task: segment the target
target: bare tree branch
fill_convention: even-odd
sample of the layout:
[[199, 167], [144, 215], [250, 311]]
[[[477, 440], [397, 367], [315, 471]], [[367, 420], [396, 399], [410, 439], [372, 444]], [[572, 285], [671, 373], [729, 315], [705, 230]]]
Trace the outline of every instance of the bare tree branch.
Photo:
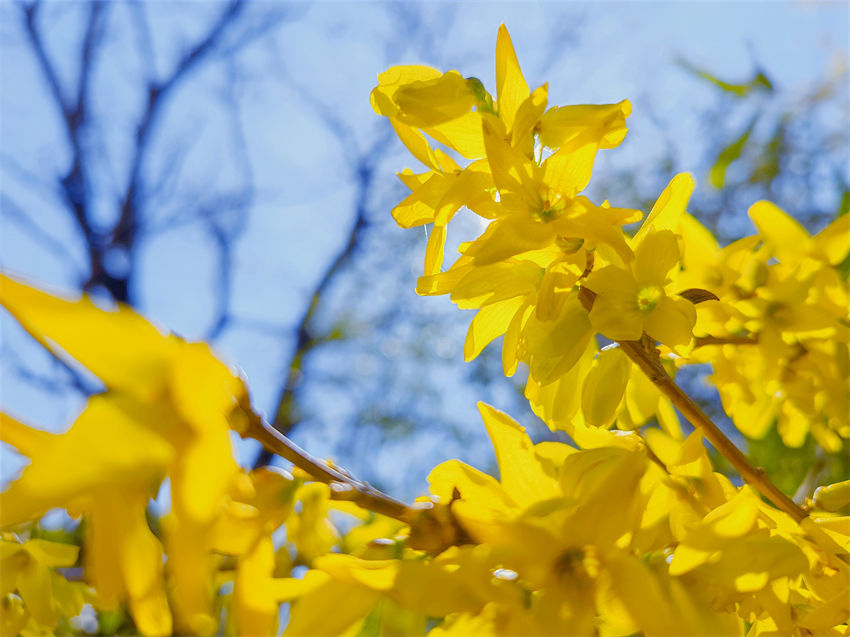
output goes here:
[[[357, 153], [355, 166], [357, 191], [354, 208], [355, 213], [345, 241], [341, 249], [329, 263], [313, 289], [306, 306], [295, 328], [295, 345], [287, 366], [285, 379], [276, 406], [273, 427], [286, 435], [297, 425], [299, 420], [294, 403], [305, 357], [318, 346], [331, 340], [332, 333], [316, 333], [313, 323], [322, 299], [328, 289], [356, 252], [368, 224], [367, 213], [369, 196], [373, 187], [377, 160], [390, 142], [390, 135], [386, 132], [367, 149]], [[342, 144], [354, 143], [352, 133], [340, 121], [328, 119], [327, 122]], [[270, 453], [264, 448], [255, 461], [254, 466], [266, 465], [271, 459]]]
[[[128, 258], [132, 261], [135, 239], [139, 223], [138, 214], [143, 194], [142, 171], [149, 150], [153, 132], [160, 117], [167, 97], [202, 61], [218, 44], [245, 6], [242, 0], [231, 0], [208, 33], [184, 55], [168, 78], [161, 82], [153, 82], [148, 85], [147, 106], [136, 129], [136, 142], [127, 183], [120, 207], [120, 216], [111, 234], [112, 247], [125, 250]], [[118, 300], [130, 301], [130, 278], [134, 269], [130, 269], [123, 278], [111, 277], [105, 272], [92, 272], [92, 277], [85, 287], [90, 287], [99, 282], [104, 283]]]
[[0, 193], [0, 208], [3, 218], [8, 219], [16, 223], [34, 239], [40, 243], [50, 252], [66, 261], [75, 272], [75, 276], [81, 279], [83, 275], [75, 258], [68, 250], [65, 245], [47, 232], [28, 214], [14, 201], [7, 195]]

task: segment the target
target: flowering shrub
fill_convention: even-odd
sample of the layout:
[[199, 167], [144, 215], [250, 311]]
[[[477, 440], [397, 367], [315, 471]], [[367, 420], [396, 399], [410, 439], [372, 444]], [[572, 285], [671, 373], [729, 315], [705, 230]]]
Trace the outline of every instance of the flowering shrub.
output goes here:
[[[65, 300], [3, 275], [0, 301], [31, 336], [57, 356], [75, 360], [100, 379], [107, 391], [95, 396], [66, 434], [50, 435], [3, 413], [0, 437], [31, 461], [1, 495], [3, 634], [66, 633], [86, 603], [97, 611], [100, 632], [263, 635], [277, 633], [281, 606], [289, 603], [285, 635], [815, 635], [850, 635], [850, 480], [820, 487], [799, 505], [748, 460], [674, 380], [682, 366], [709, 364], [726, 413], [745, 436], [759, 439], [775, 429], [787, 447], [799, 447], [810, 435], [826, 452], [837, 453], [850, 435], [848, 280], [839, 268], [850, 251], [850, 214], [813, 236], [769, 201], [749, 209], [757, 233], [722, 247], [686, 209], [694, 183], [688, 174], [674, 176], [648, 214], [585, 197], [596, 153], [623, 142], [630, 103], [548, 107], [546, 84], [532, 91], [523, 77], [506, 28], [497, 39], [495, 96], [477, 79], [421, 66], [394, 67], [381, 74], [371, 102], [425, 169], [398, 175], [411, 192], [391, 213], [402, 228], [432, 224], [418, 294], [448, 294], [461, 309], [476, 309], [463, 349], [469, 361], [501, 335], [504, 372], [511, 376], [522, 361], [530, 369], [524, 395], [549, 428], [566, 432], [575, 444], [533, 441], [509, 416], [486, 404], [478, 405], [498, 460], [499, 480], [454, 459], [441, 463], [429, 475], [429, 493], [411, 506], [394, 500], [331, 463], [315, 459], [265, 423], [252, 409], [246, 385], [204, 345], [163, 334], [130, 309], [101, 310], [88, 299]], [[267, 466], [246, 472], [234, 458], [231, 434], [255, 439], [296, 466], [293, 474]], [[460, 256], [444, 271], [446, 228], [462, 207], [488, 221], [482, 235], [460, 245]], [[83, 521], [78, 546], [37, 536], [33, 522], [57, 506]], [[168, 479], [172, 507], [160, 519], [149, 516], [147, 506]], [[715, 470], [703, 437], [739, 472], [738, 484]], [[344, 534], [327, 516], [334, 509], [358, 520]], [[686, 437], [676, 411], [695, 427]], [[292, 576], [294, 566], [310, 567], [302, 577]], [[642, 222], [632, 237], [622, 227]]]

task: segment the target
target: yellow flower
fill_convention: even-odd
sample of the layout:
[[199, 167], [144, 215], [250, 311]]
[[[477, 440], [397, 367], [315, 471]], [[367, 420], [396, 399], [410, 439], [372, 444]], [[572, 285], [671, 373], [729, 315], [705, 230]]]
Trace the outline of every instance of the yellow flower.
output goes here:
[[[70, 582], [53, 570], [57, 567], [70, 567], [75, 565], [80, 547], [39, 539], [31, 539], [22, 543], [14, 540], [0, 539], [0, 598], [4, 606], [3, 624], [15, 614], [21, 624], [26, 623], [28, 614], [41, 630], [51, 631], [57, 627], [60, 616], [71, 617], [79, 614], [84, 602], [83, 584]], [[10, 617], [6, 619], [8, 594], [18, 592], [24, 605], [17, 613], [10, 612]]]
[[209, 552], [213, 523], [238, 471], [230, 438], [229, 417], [238, 423], [247, 400], [245, 385], [202, 344], [190, 344], [172, 335], [164, 335], [131, 309], [119, 305], [113, 312], [100, 309], [86, 297], [75, 301], [64, 300], [1, 275], [0, 301], [32, 336], [59, 357], [76, 359], [107, 386], [107, 391], [90, 399], [88, 406], [65, 434], [54, 435], [35, 430], [5, 416], [0, 437], [30, 458], [31, 462], [0, 497], [0, 524], [8, 526], [39, 517], [55, 506], [91, 514], [90, 543], [87, 565], [102, 592], [109, 597], [128, 600], [139, 630], [146, 635], [168, 634], [172, 631], [171, 614], [166, 600], [160, 541], [152, 534], [145, 517], [146, 504], [166, 476], [170, 478], [172, 510], [166, 525], [170, 572], [174, 574], [173, 597], [181, 629], [199, 634], [215, 630], [210, 587], [213, 565]]
[[634, 262], [629, 270], [612, 265], [590, 273], [583, 285], [597, 294], [589, 317], [595, 329], [611, 340], [638, 341], [644, 331], [653, 338], [671, 347], [689, 344], [696, 319], [696, 312], [692, 303], [684, 299], [668, 296], [667, 292], [670, 282], [669, 273], [679, 265], [679, 250], [676, 236], [669, 230], [651, 231], [636, 250]]

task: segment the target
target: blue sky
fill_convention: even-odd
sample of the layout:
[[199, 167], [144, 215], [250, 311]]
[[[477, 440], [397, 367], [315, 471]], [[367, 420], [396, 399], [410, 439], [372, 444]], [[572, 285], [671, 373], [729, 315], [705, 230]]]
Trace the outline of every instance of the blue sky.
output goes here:
[[[346, 152], [314, 107], [317, 101], [350, 130], [353, 141], [365, 148], [385, 124], [373, 112], [367, 99], [379, 73], [391, 64], [422, 63], [479, 77], [492, 88], [496, 30], [503, 21], [508, 27], [530, 85], [549, 81], [550, 104], [633, 101], [629, 138], [622, 148], [600, 157], [593, 181], [604, 180], [607, 168], [658, 161], [671, 139], [676, 149], [676, 170], [695, 170], [709, 140], [699, 128], [698, 112], [717, 95], [707, 84], [696, 81], [675, 62], [681, 56], [729, 80], [748, 80], [758, 64], [781, 90], [800, 95], [848, 60], [847, 3], [786, 2], [424, 3], [415, 6], [424, 35], [406, 42], [399, 13], [385, 4], [316, 2], [291, 5], [255, 3], [251, 11], [287, 8], [291, 15], [275, 30], [238, 53], [239, 82], [233, 85], [220, 64], [196, 73], [174, 99], [162, 121], [150, 175], [167, 171], [163, 159], [175, 145], [187, 151], [171, 197], [159, 202], [152, 218], [185, 205], [184, 199], [242, 180], [244, 167], [228, 151], [226, 99], [236, 99], [248, 162], [258, 195], [248, 214], [233, 257], [234, 310], [248, 320], [284, 330], [295, 322], [318, 275], [345, 238], [356, 192]], [[0, 89], [5, 97], [0, 104], [0, 190], [72, 256], [68, 257], [42, 244], [10, 216], [7, 199], [0, 202], [0, 267], [60, 289], [71, 289], [78, 278], [70, 263], [83, 267], [84, 254], [74, 226], [50, 187], [69, 160], [59, 120], [21, 32], [15, 6], [8, 2], [1, 5]], [[188, 224], [152, 235], [140, 249], [139, 309], [163, 327], [199, 339], [208, 328], [215, 303], [215, 257], [204, 229]], [[109, 179], [120, 185], [131, 145], [133, 116], [144, 99], [138, 87], [146, 71], [133, 47], [130, 5], [117, 4], [111, 15], [101, 71], [92, 93], [100, 127], [102, 193], [97, 212], [106, 222], [116, 215]], [[260, 411], [271, 410], [292, 341], [273, 332], [236, 327], [225, 332], [215, 345], [223, 357], [244, 371]], [[148, 4], [156, 73], [166, 73], [185, 46], [206, 28], [222, 6], [213, 2]], [[21, 380], [4, 361], [0, 401], [11, 413], [55, 431], [64, 429], [81, 406], [78, 396], [43, 389]], [[74, 81], [83, 3], [54, 4], [49, 12], [48, 47], [69, 87]], [[41, 372], [53, 368], [5, 314], [0, 319], [3, 340]], [[388, 190], [396, 184], [393, 172], [411, 164], [397, 143], [379, 167]], [[450, 407], [477, 423], [475, 396], [453, 396]], [[333, 447], [325, 435], [303, 432], [299, 441], [320, 455]], [[0, 457], [4, 481], [18, 470], [21, 461], [5, 450]], [[418, 254], [403, 262], [412, 295]], [[426, 312], [443, 300], [416, 300]], [[460, 366], [461, 341], [455, 355]]]

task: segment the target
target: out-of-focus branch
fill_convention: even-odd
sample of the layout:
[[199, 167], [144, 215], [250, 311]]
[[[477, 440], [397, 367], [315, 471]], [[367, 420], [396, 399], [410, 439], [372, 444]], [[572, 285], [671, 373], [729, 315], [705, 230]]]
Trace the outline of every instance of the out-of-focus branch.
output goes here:
[[[304, 359], [312, 350], [321, 344], [330, 340], [330, 335], [326, 334], [322, 335], [316, 334], [313, 329], [313, 321], [323, 296], [338, 274], [356, 251], [363, 232], [367, 225], [365, 199], [365, 193], [369, 190], [372, 180], [372, 169], [364, 167], [359, 189], [363, 195], [359, 197], [355, 217], [342, 248], [326, 268], [310, 295], [307, 305], [296, 325], [295, 332], [295, 346], [288, 364], [285, 381], [277, 402], [273, 424], [275, 429], [284, 434], [288, 433], [296, 426], [298, 419], [294, 406], [295, 393], [300, 379], [301, 370]], [[265, 449], [260, 452], [253, 466], [267, 465], [271, 458], [270, 453]]]
[[[273, 424], [276, 429], [285, 434], [291, 432], [298, 422], [294, 401], [303, 363], [306, 356], [318, 346], [331, 340], [331, 333], [319, 334], [314, 330], [313, 323], [323, 297], [325, 293], [356, 252], [368, 224], [367, 215], [368, 198], [373, 186], [376, 159], [388, 141], [388, 136], [378, 139], [367, 151], [360, 153], [357, 162], [357, 194], [355, 202], [355, 215], [343, 246], [326, 268], [311, 293], [306, 306], [295, 328], [295, 345], [287, 369], [285, 381], [277, 402]], [[255, 466], [267, 464], [271, 457], [266, 451], [262, 451], [255, 462]]]
[[89, 195], [89, 186], [81, 130], [85, 124], [89, 82], [96, 50], [101, 34], [102, 19], [108, 5], [103, 2], [91, 2], [81, 53], [79, 76], [75, 97], [69, 99], [64, 95], [56, 69], [48, 54], [38, 23], [42, 3], [38, 1], [20, 5], [23, 13], [24, 25], [28, 40], [50, 91], [51, 96], [65, 123], [65, 130], [72, 153], [71, 168], [60, 180], [64, 198], [80, 229], [88, 249], [91, 271], [102, 269], [103, 251], [99, 249], [99, 242], [93, 230], [87, 207]]
[[705, 346], [733, 344], [734, 345], [750, 345], [759, 343], [757, 337], [749, 336], [727, 336], [725, 337], [709, 336], [703, 337], [695, 337], [694, 342], [694, 347], [701, 347]]
[[75, 271], [78, 276], [82, 276], [76, 259], [68, 250], [65, 245], [46, 231], [12, 199], [0, 192], [0, 209], [4, 218], [17, 224], [35, 240], [40, 243], [53, 254], [63, 259], [67, 266]]
[[[299, 421], [295, 405], [295, 397], [301, 376], [301, 370], [306, 356], [317, 347], [333, 339], [332, 333], [318, 333], [314, 327], [314, 319], [325, 293], [356, 252], [368, 225], [367, 213], [369, 197], [373, 189], [376, 165], [392, 138], [386, 130], [381, 134], [365, 149], [360, 147], [351, 128], [339, 118], [337, 112], [315, 97], [307, 90], [287, 78], [300, 97], [323, 122], [327, 128], [337, 139], [345, 156], [354, 159], [352, 169], [356, 187], [353, 219], [341, 248], [327, 266], [310, 293], [307, 303], [295, 327], [295, 344], [286, 369], [285, 378], [275, 409], [273, 425], [280, 433], [289, 434]], [[265, 465], [272, 459], [267, 450], [261, 450], [253, 466]]]
[[[166, 99], [174, 90], [215, 48], [244, 8], [243, 0], [231, 0], [207, 34], [184, 55], [169, 76], [164, 81], [153, 81], [149, 83], [147, 93], [147, 105], [136, 128], [136, 145], [131, 159], [129, 176], [121, 201], [119, 218], [111, 234], [111, 247], [124, 250], [131, 262], [139, 223], [138, 214], [143, 196], [142, 171], [151, 144], [152, 134], [161, 115]], [[134, 271], [131, 267], [123, 277], [111, 276], [104, 272], [93, 272], [87, 288], [97, 283], [99, 276], [113, 283], [116, 298], [130, 302], [130, 277]]]
[[62, 381], [47, 377], [32, 370], [18, 354], [5, 343], [2, 344], [2, 358], [18, 378], [22, 379], [46, 391], [53, 393], [72, 387], [85, 396], [90, 396], [102, 391], [102, 386], [84, 376], [74, 367], [47, 348], [44, 349], [50, 356], [58, 368], [66, 374], [67, 380], [63, 383]]

